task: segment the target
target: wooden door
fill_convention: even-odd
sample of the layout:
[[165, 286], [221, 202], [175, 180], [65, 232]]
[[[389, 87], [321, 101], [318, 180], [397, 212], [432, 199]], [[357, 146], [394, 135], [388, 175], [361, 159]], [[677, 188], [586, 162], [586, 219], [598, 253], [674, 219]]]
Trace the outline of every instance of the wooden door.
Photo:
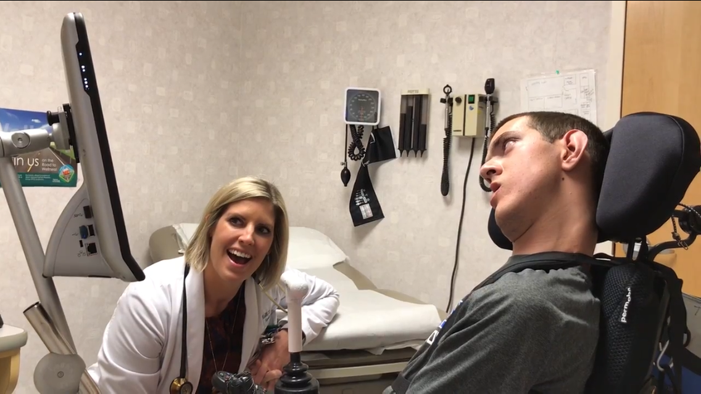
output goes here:
[[[626, 17], [621, 116], [640, 111], [655, 111], [681, 116], [701, 133], [701, 22], [701, 2], [687, 1], [627, 1]], [[683, 291], [688, 294], [701, 297], [701, 237], [687, 249], [674, 249], [673, 253], [660, 255], [657, 261], [673, 268], [679, 277], [684, 280]], [[687, 205], [701, 205], [701, 175], [698, 175], [682, 200]], [[651, 245], [672, 240], [672, 225], [670, 220], [649, 237]], [[615, 254], [622, 255], [621, 245], [615, 245]], [[685, 238], [686, 234], [680, 231], [680, 235]]]

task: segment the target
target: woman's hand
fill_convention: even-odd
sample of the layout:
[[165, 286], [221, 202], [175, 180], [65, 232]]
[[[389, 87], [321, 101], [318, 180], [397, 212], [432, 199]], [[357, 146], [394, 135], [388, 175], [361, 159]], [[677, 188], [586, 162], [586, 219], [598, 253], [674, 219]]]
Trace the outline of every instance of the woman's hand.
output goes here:
[[288, 331], [282, 330], [275, 334], [275, 343], [262, 347], [260, 355], [256, 361], [250, 366], [250, 371], [255, 383], [269, 391], [274, 389], [276, 382], [282, 375], [283, 367], [290, 362], [290, 357], [288, 345]]

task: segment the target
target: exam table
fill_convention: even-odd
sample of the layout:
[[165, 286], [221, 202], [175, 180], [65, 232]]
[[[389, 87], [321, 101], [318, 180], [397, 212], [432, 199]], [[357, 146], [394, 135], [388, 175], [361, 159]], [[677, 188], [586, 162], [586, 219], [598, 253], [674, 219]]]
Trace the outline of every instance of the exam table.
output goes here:
[[[291, 227], [287, 266], [318, 277], [333, 285], [339, 293], [341, 302], [336, 317], [314, 340], [304, 346], [302, 359], [310, 368], [310, 372], [319, 382], [324, 394], [378, 394], [392, 382], [418, 348], [430, 335], [445, 317], [445, 313], [434, 306], [399, 292], [377, 288], [368, 278], [351, 266], [348, 256], [326, 235], [314, 229], [303, 227]], [[193, 223], [180, 223], [158, 229], [151, 236], [149, 242], [149, 253], [154, 262], [181, 256], [197, 225]]]
[[27, 342], [28, 334], [22, 329], [5, 324], [0, 327], [0, 394], [10, 394], [15, 390], [19, 376], [20, 360], [20, 350]]

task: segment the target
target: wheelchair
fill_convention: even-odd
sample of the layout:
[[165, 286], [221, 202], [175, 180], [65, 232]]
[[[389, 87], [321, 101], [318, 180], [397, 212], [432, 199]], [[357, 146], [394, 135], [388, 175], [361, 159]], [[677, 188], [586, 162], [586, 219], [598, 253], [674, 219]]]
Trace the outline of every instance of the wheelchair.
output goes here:
[[[587, 383], [586, 393], [606, 394], [682, 393], [682, 367], [701, 375], [701, 359], [686, 349], [690, 338], [682, 295], [682, 281], [672, 269], [654, 261], [661, 251], [674, 248], [687, 248], [701, 232], [701, 207], [681, 204], [682, 199], [701, 166], [701, 144], [694, 128], [685, 120], [675, 116], [651, 112], [639, 112], [622, 117], [613, 128], [604, 133], [610, 146], [596, 213], [596, 222], [599, 229], [599, 242], [612, 241], [628, 245], [626, 257], [616, 257], [600, 253], [595, 255], [598, 263], [592, 267], [593, 291], [601, 301], [600, 333], [594, 368]], [[672, 240], [650, 247], [646, 238], [672, 218], [673, 229]], [[500, 248], [511, 250], [511, 243], [498, 228], [492, 208], [488, 225], [488, 232], [493, 242]], [[521, 267], [516, 268], [552, 269], [566, 268], [561, 264], [551, 266]], [[640, 251], [634, 256], [634, 245], [640, 245]], [[678, 230], [687, 234], [683, 239]]]

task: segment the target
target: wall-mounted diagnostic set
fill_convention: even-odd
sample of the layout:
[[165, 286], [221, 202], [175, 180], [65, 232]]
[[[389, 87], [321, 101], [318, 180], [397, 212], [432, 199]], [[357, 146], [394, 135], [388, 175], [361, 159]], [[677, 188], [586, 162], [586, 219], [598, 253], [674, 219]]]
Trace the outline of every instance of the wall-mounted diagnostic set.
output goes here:
[[[476, 93], [452, 95], [453, 91], [451, 85], [446, 85], [443, 90], [446, 96], [440, 99], [441, 103], [445, 105], [445, 115], [444, 159], [441, 183], [441, 195], [447, 196], [450, 188], [449, 161], [451, 146], [451, 137], [465, 137], [472, 138], [472, 147], [470, 157], [470, 164], [476, 138], [484, 137], [484, 141], [481, 164], [485, 162], [488, 147], [495, 123], [495, 105], [499, 102], [495, 94], [495, 81], [492, 77], [485, 81], [485, 94]], [[487, 192], [492, 192], [486, 184], [483, 178], [479, 176], [481, 189]]]
[[483, 94], [464, 94], [453, 97], [452, 122], [452, 128], [451, 132], [453, 137], [479, 137], [484, 131], [486, 126], [487, 96]]
[[[494, 106], [499, 100], [494, 96], [495, 86], [495, 81], [492, 77], [485, 81], [485, 94], [474, 93], [451, 96], [452, 89], [448, 84], [444, 89], [445, 97], [440, 100], [445, 106], [445, 117], [444, 164], [441, 182], [441, 192], [443, 196], [447, 196], [449, 189], [448, 158], [450, 151], [450, 143], [451, 137], [471, 137], [471, 149], [463, 184], [462, 206], [458, 228], [454, 266], [451, 279], [449, 300], [446, 311], [451, 311], [459, 258], [459, 248], [466, 201], [468, 178], [473, 158], [476, 138], [484, 137], [481, 165], [484, 164], [495, 122], [495, 113]], [[483, 179], [479, 174], [480, 186], [485, 192], [492, 192]]]
[[426, 149], [427, 131], [429, 108], [429, 89], [411, 89], [402, 91], [401, 95], [400, 110], [398, 149], [401, 157], [406, 150], [408, 158], [410, 152], [414, 152], [414, 156], [422, 156]]

